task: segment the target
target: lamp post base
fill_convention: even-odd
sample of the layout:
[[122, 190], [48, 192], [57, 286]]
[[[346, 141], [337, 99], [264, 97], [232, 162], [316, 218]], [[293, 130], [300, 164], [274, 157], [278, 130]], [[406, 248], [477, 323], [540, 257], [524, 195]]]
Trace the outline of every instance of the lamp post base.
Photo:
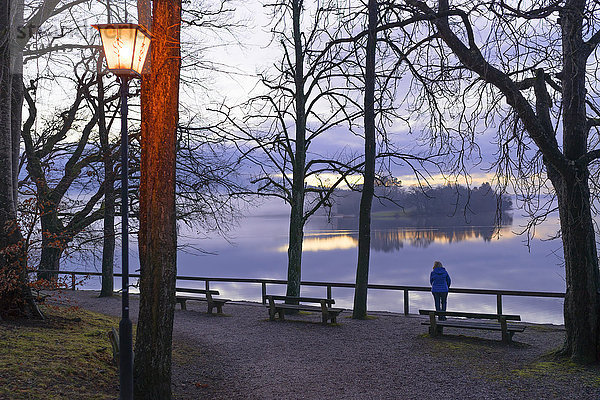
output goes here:
[[120, 384], [120, 400], [133, 400], [133, 363], [132, 340], [132, 321], [128, 318], [124, 318], [120, 320], [119, 329], [119, 336]]

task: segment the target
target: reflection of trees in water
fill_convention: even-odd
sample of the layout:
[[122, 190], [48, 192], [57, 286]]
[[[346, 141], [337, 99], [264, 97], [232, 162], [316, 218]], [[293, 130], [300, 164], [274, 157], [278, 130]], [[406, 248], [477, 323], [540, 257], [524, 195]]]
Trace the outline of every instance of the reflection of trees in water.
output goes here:
[[[397, 251], [406, 245], [424, 248], [435, 242], [440, 243], [454, 243], [469, 240], [483, 240], [488, 242], [500, 233], [508, 233], [512, 222], [512, 216], [507, 214], [502, 215], [502, 224], [499, 228], [494, 225], [495, 217], [493, 213], [478, 215], [473, 215], [468, 223], [465, 220], [464, 216], [444, 217], [398, 218], [372, 219], [372, 227], [371, 246], [374, 251], [392, 252]], [[357, 217], [337, 217], [325, 224], [328, 229], [355, 231], [358, 225]], [[313, 228], [324, 223], [317, 224], [312, 223]], [[354, 238], [357, 234], [349, 234]]]
[[494, 234], [498, 234], [498, 230], [492, 227], [466, 227], [462, 228], [458, 227], [449, 229], [446, 228], [442, 229], [434, 228], [427, 230], [416, 230], [408, 228], [399, 228], [396, 230], [378, 230], [372, 232], [371, 247], [377, 251], [391, 252], [396, 251], [404, 247], [405, 243], [414, 247], [427, 247], [434, 242], [443, 243], [451, 243], [482, 238], [485, 241], [490, 241]]

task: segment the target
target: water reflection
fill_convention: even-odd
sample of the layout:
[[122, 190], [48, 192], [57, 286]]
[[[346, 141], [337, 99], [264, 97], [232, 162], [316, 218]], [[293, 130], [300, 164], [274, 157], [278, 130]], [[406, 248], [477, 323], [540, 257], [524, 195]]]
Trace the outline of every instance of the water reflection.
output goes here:
[[[358, 238], [357, 234], [335, 233], [328, 234], [318, 233], [306, 233], [303, 243], [303, 252], [314, 252], [336, 250], [343, 250], [356, 248], [358, 245]], [[287, 252], [288, 246], [284, 245], [277, 248], [277, 252]]]
[[465, 241], [489, 241], [494, 237], [500, 237], [497, 233], [510, 234], [510, 229], [506, 227], [497, 228], [488, 226], [483, 227], [462, 227], [440, 228], [418, 229], [403, 228], [395, 231], [378, 231], [372, 232], [372, 241], [371, 245], [372, 249], [378, 251], [391, 252], [401, 250], [407, 244], [414, 247], [426, 248], [435, 242], [444, 244], [448, 244]]
[[[537, 237], [531, 240], [529, 248], [524, 245], [522, 236], [515, 235], [510, 231], [518, 231], [526, 222], [516, 211], [514, 220], [508, 215], [503, 216], [503, 225], [498, 229], [493, 228], [494, 214], [466, 221], [462, 216], [451, 218], [432, 217], [416, 219], [402, 218], [373, 218], [372, 247], [369, 282], [375, 284], [428, 286], [431, 267], [434, 260], [441, 260], [450, 272], [455, 287], [465, 288], [563, 292], [565, 288], [563, 261], [560, 257], [562, 242], [539, 240], [546, 237], [542, 233], [553, 233], [559, 228], [557, 218], [550, 219], [536, 229]], [[190, 276], [287, 279], [287, 237], [289, 230], [289, 216], [268, 208], [263, 214], [245, 218], [235, 231], [235, 236], [229, 240], [217, 237], [207, 238], [194, 238], [193, 232], [184, 232], [186, 241], [213, 254], [200, 255], [182, 251], [178, 252], [178, 274]], [[356, 275], [358, 232], [358, 219], [337, 217], [330, 221], [324, 216], [315, 216], [309, 220], [305, 230], [304, 253], [302, 261], [302, 280], [309, 281], [353, 283]], [[562, 323], [562, 301], [558, 299], [541, 299], [505, 296], [502, 301], [506, 313], [520, 314], [525, 321]], [[451, 294], [450, 305], [454, 311], [480, 312], [495, 310], [495, 296], [464, 295]], [[369, 293], [368, 309], [403, 312], [403, 293], [372, 289]], [[211, 286], [220, 291], [223, 297], [239, 300], [260, 301], [261, 286], [256, 284], [231, 284], [214, 282]], [[426, 292], [410, 292], [411, 312], [432, 306], [432, 296]], [[353, 307], [353, 289], [334, 289], [333, 296], [341, 307]], [[320, 297], [325, 295], [325, 287], [302, 287], [303, 295]], [[269, 285], [268, 293], [285, 293], [285, 286]], [[137, 269], [137, 255], [131, 254], [131, 270]], [[89, 281], [86, 286], [99, 288], [99, 281]]]
[[[495, 214], [491, 213], [471, 217], [469, 222], [463, 216], [428, 218], [404, 218], [400, 217], [384, 218], [374, 218], [372, 222], [371, 247], [374, 251], [387, 252], [395, 252], [407, 246], [426, 248], [434, 243], [443, 244], [448, 244], [466, 241], [481, 241], [488, 242], [495, 238], [511, 238], [512, 215], [506, 214], [502, 216], [502, 225], [498, 227], [494, 225]], [[319, 217], [310, 221], [303, 244], [303, 251], [311, 252], [352, 249], [358, 247], [358, 219], [354, 217], [334, 217], [330, 219]], [[277, 248], [277, 252], [287, 252], [287, 244]]]

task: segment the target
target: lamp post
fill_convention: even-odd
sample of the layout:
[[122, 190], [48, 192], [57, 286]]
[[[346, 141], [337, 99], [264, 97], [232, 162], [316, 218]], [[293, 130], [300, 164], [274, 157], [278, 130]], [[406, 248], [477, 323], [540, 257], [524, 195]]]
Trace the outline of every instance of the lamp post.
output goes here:
[[108, 69], [118, 77], [120, 82], [121, 110], [121, 198], [122, 236], [122, 318], [119, 325], [119, 342], [120, 400], [133, 400], [133, 363], [132, 340], [132, 323], [129, 316], [129, 269], [128, 246], [128, 144], [127, 121], [128, 106], [127, 101], [129, 80], [141, 75], [150, 44], [150, 34], [143, 28], [135, 24], [121, 23], [123, 24], [107, 24], [93, 25], [100, 33], [105, 56], [108, 65]]

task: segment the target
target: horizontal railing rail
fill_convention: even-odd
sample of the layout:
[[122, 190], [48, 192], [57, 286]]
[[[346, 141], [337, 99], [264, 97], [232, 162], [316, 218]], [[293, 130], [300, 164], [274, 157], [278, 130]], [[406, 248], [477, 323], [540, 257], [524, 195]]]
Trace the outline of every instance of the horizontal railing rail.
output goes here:
[[[496, 295], [497, 314], [502, 314], [502, 296], [508, 296], [535, 297], [544, 298], [564, 298], [566, 293], [557, 292], [527, 291], [492, 289], [450, 288], [450, 293], [472, 294], [483, 295]], [[261, 284], [262, 298], [262, 303], [266, 305], [267, 285], [286, 285], [288, 280], [275, 279], [241, 278], [203, 277], [189, 276], [176, 276], [177, 281], [191, 281], [204, 282], [206, 291], [210, 289], [210, 282], [237, 283]], [[430, 292], [432, 288], [421, 286], [387, 285], [379, 284], [369, 284], [367, 289], [382, 290], [403, 291], [404, 303], [404, 314], [408, 315], [410, 311], [409, 292]], [[356, 284], [350, 283], [320, 282], [312, 281], [301, 281], [301, 286], [326, 287], [327, 299], [332, 299], [332, 288], [354, 288]], [[69, 275], [71, 278], [71, 289], [76, 290], [76, 276], [102, 276], [102, 273], [98, 272], [66, 271], [35, 271], [31, 273], [46, 272], [61, 275]], [[132, 278], [139, 278], [140, 274], [128, 274]], [[121, 273], [114, 273], [113, 277], [120, 277]]]

